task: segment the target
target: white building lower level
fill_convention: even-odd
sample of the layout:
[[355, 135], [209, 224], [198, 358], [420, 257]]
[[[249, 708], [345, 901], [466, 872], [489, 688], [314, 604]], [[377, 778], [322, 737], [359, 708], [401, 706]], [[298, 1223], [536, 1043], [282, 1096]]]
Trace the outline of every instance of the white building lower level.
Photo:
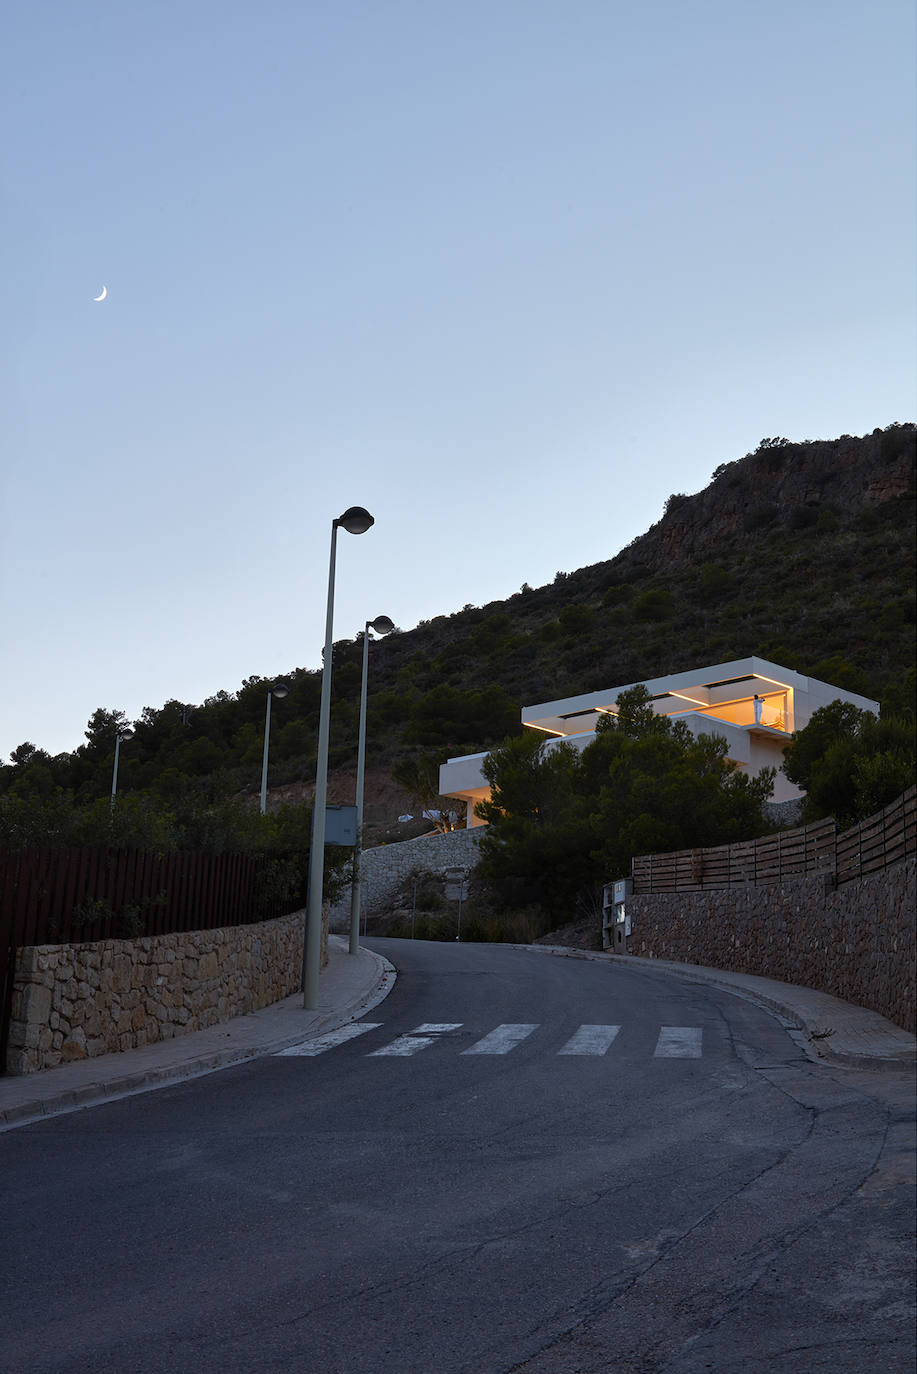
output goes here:
[[[656, 713], [681, 719], [694, 736], [714, 734], [727, 740], [727, 758], [754, 777], [766, 766], [778, 769], [772, 801], [790, 801], [802, 795], [782, 771], [783, 752], [794, 732], [804, 727], [816, 710], [838, 699], [878, 715], [879, 703], [756, 657], [752, 657], [645, 681]], [[619, 695], [638, 684], [634, 683], [523, 708], [522, 724], [583, 750], [592, 740], [601, 714], [616, 715]], [[440, 794], [467, 801], [467, 826], [482, 824], [474, 814], [475, 804], [489, 797], [489, 787], [480, 769], [486, 753], [450, 758], [440, 769]]]

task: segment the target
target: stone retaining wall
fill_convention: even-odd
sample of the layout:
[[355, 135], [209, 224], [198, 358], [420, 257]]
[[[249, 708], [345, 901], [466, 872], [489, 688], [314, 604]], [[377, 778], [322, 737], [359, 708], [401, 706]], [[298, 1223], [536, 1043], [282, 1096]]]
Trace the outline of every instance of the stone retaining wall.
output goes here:
[[725, 890], [635, 895], [626, 901], [632, 932], [627, 942], [628, 953], [761, 975], [821, 991], [875, 1011], [913, 1034], [917, 1029], [915, 994], [917, 971], [914, 912], [917, 907], [917, 861], [912, 859], [871, 876], [834, 887], [832, 880], [817, 877], [771, 886], [760, 886]]
[[[269, 922], [127, 940], [113, 940], [71, 945], [40, 945], [17, 950], [7, 1064], [7, 1072], [21, 1075], [71, 1061], [129, 1049], [204, 1028], [274, 1003], [300, 989], [304, 912], [300, 911]], [[322, 931], [322, 967], [327, 961], [327, 910]]]
[[[361, 910], [366, 914], [374, 914], [386, 906], [403, 882], [415, 872], [439, 873], [450, 867], [473, 868], [477, 861], [477, 846], [487, 827], [478, 827], [434, 834], [364, 850], [361, 862]], [[331, 912], [331, 930], [349, 929], [351, 893], [348, 877], [343, 895]]]

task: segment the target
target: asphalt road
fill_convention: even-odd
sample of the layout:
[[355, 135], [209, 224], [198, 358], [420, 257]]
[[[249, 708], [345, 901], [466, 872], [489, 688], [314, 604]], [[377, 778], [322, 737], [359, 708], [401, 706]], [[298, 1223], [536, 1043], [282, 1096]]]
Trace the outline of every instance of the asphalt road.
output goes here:
[[0, 1136], [3, 1196], [0, 1370], [36, 1372], [298, 1371], [302, 1374], [595, 1374], [606, 1371], [816, 1374], [823, 1370], [913, 1374], [914, 1361], [914, 1124], [912, 1075], [835, 1069], [813, 1063], [775, 1017], [723, 991], [613, 964], [549, 959], [502, 947], [373, 941], [400, 971], [395, 990], [344, 1040], [264, 1058], [196, 1080], [56, 1118]]

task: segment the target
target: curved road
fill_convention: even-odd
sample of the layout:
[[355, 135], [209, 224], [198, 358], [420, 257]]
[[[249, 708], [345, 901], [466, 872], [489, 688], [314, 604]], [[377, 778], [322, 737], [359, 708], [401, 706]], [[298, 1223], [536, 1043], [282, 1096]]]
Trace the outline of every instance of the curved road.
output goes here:
[[299, 1371], [303, 1374], [596, 1374], [610, 1371], [799, 1374], [913, 1371], [913, 1085], [910, 1074], [840, 1070], [813, 1063], [775, 1017], [732, 995], [655, 972], [541, 956], [505, 947], [372, 940], [400, 972], [391, 996], [345, 1033], [182, 1084], [44, 1122], [0, 1136], [4, 1189], [1, 1369], [13, 1372]]

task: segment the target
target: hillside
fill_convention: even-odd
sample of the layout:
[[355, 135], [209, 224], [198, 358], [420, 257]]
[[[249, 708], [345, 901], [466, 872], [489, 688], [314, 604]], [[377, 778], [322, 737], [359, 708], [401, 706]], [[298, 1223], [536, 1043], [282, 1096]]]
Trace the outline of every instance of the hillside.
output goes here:
[[[474, 753], [518, 730], [520, 705], [755, 654], [893, 704], [906, 700], [905, 678], [915, 665], [914, 486], [915, 426], [907, 424], [829, 441], [764, 440], [755, 452], [716, 469], [707, 488], [694, 495], [672, 494], [658, 523], [609, 560], [556, 576], [552, 583], [482, 607], [466, 606], [374, 644], [368, 729], [367, 817], [370, 839], [386, 834], [409, 799], [390, 779], [393, 766], [422, 749]], [[265, 682], [253, 676], [235, 693], [221, 692], [196, 707], [170, 702], [136, 722], [136, 741], [122, 755], [121, 787], [163, 792], [189, 785], [258, 793], [263, 735]], [[289, 797], [308, 795], [314, 775], [320, 673], [296, 668], [287, 675], [292, 690], [272, 717], [271, 790]], [[336, 642], [332, 728], [332, 799], [352, 799], [362, 644], [358, 640]], [[86, 747], [52, 760], [40, 754], [2, 772], [6, 788], [37, 764], [51, 785], [73, 788], [80, 795], [104, 795], [109, 785], [113, 713], [99, 710]]]
[[496, 684], [527, 702], [755, 653], [816, 675], [831, 668], [878, 696], [914, 662], [914, 426], [862, 437], [799, 445], [768, 441], [753, 454], [717, 469], [709, 486], [696, 496], [671, 495], [663, 519], [612, 559], [557, 578], [552, 585], [429, 622], [401, 640], [384, 643], [374, 655], [378, 685], [399, 659], [413, 661], [424, 687]]

